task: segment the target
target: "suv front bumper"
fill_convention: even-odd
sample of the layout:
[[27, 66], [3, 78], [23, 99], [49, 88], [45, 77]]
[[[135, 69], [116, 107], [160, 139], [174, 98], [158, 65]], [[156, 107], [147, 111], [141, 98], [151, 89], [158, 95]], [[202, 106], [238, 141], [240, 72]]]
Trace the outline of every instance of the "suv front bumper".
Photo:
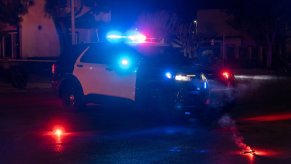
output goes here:
[[208, 84], [209, 88], [205, 89], [197, 88], [191, 88], [187, 87], [177, 89], [177, 94], [175, 102], [175, 108], [178, 110], [193, 110], [199, 108], [209, 107], [216, 108], [222, 108], [231, 104], [236, 100], [236, 91], [235, 86], [228, 86], [222, 83], [210, 81]]

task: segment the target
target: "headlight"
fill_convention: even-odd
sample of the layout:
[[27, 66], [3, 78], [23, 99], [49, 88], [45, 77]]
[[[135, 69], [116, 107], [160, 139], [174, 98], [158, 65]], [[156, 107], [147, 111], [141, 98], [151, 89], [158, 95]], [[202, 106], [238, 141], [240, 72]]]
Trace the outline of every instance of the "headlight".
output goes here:
[[184, 75], [179, 75], [179, 74], [175, 76], [175, 80], [178, 81], [191, 81], [191, 77]]
[[167, 79], [172, 79], [173, 76], [171, 72], [167, 72], [166, 71], [165, 76]]

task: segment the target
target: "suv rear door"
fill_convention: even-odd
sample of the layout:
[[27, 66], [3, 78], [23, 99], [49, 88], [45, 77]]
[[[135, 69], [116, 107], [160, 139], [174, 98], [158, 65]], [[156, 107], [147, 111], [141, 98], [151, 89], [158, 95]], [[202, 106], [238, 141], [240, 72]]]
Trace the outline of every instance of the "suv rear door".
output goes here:
[[117, 54], [116, 50], [104, 45], [95, 45], [97, 46], [92, 45], [86, 50], [84, 54], [80, 56], [75, 65], [74, 70], [74, 74], [79, 80], [82, 86], [85, 95], [94, 94], [109, 96], [134, 100], [135, 98], [136, 71], [129, 71], [125, 73], [119, 71], [118, 68], [113, 65], [119, 60], [119, 56]]

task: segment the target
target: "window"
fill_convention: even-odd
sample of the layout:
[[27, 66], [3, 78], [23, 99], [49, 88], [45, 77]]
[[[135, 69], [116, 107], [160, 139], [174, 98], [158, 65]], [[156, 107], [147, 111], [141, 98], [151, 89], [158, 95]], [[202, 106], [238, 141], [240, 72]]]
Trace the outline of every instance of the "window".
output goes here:
[[149, 53], [143, 53], [144, 58], [143, 60], [143, 64], [154, 66], [169, 65], [182, 65], [189, 64], [190, 61], [184, 56], [180, 49], [166, 48], [157, 47], [157, 48], [152, 51]]
[[99, 44], [101, 45], [92, 45], [85, 53], [81, 59], [81, 62], [87, 63], [104, 64], [114, 64], [119, 59], [122, 57], [128, 57], [132, 59], [133, 60], [137, 60], [137, 53], [130, 48], [125, 46], [111, 45], [106, 45]]
[[15, 32], [9, 32], [9, 33], [3, 36], [2, 37], [0, 43], [0, 57], [3, 58], [16, 58], [18, 54], [17, 40], [17, 33]]
[[107, 46], [93, 46], [95, 45], [91, 46], [90, 47], [85, 53], [81, 59], [81, 62], [87, 63], [104, 64], [109, 64], [112, 58], [112, 55], [110, 51]]

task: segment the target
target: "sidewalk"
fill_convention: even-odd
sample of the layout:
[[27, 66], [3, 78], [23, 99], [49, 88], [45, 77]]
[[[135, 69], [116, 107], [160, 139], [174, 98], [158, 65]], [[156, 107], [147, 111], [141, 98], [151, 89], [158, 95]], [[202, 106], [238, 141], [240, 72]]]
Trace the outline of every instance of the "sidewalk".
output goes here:
[[[51, 83], [47, 81], [37, 82], [32, 82], [30, 80], [27, 84], [27, 87], [25, 88], [30, 89], [34, 89], [32, 88], [38, 89], [36, 88], [43, 89], [48, 89], [52, 88], [52, 87]], [[5, 82], [1, 80], [0, 83], [0, 87], [1, 89], [6, 88], [14, 88], [11, 83], [7, 82]]]
[[26, 89], [22, 90], [17, 89], [12, 86], [11, 82], [8, 82], [10, 81], [4, 79], [0, 79], [0, 90], [1, 92], [6, 91], [10, 92], [8, 91], [14, 92], [15, 90], [22, 91], [28, 90], [43, 89], [52, 89], [51, 80], [51, 78], [47, 76], [32, 74], [30, 75], [29, 75]]

